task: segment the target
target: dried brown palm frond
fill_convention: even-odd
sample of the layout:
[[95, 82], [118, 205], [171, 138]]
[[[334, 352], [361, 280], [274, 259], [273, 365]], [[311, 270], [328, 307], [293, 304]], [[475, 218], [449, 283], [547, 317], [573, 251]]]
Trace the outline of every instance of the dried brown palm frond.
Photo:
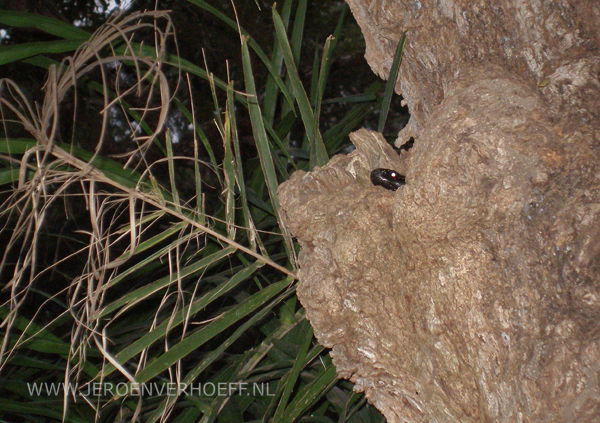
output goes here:
[[[87, 348], [92, 345], [102, 352], [105, 358], [131, 380], [129, 373], [113, 359], [109, 352], [110, 340], [104, 335], [100, 317], [105, 309], [105, 295], [120, 266], [133, 256], [140, 244], [141, 234], [163, 216], [169, 216], [179, 223], [179, 240], [163, 253], [168, 260], [173, 284], [178, 286], [180, 267], [180, 245], [193, 242], [202, 243], [202, 238], [207, 235], [289, 275], [290, 271], [200, 222], [200, 211], [186, 207], [156, 184], [151, 174], [146, 178], [139, 177], [134, 185], [125, 183], [117, 176], [95, 165], [94, 161], [107, 137], [108, 113], [109, 108], [123, 103], [126, 96], [133, 94], [144, 97], [145, 106], [136, 111], [141, 122], [150, 114], [159, 112], [150, 133], [133, 135], [137, 148], [129, 153], [124, 169], [131, 164], [134, 157], [142, 160], [146, 151], [164, 129], [170, 98], [169, 84], [162, 67], [167, 41], [173, 34], [170, 18], [165, 12], [147, 12], [116, 18], [101, 28], [68, 59], [49, 70], [43, 103], [39, 109], [30, 104], [23, 92], [11, 81], [3, 80], [0, 100], [5, 116], [11, 115], [36, 140], [36, 145], [25, 152], [19, 160], [20, 172], [17, 188], [3, 206], [4, 214], [19, 215], [5, 250], [0, 271], [10, 280], [3, 289], [10, 289], [9, 314], [3, 323], [7, 335], [31, 287], [46, 276], [51, 268], [40, 269], [38, 255], [41, 230], [49, 219], [48, 212], [54, 203], [65, 200], [75, 188], [84, 199], [89, 223], [86, 245], [82, 250], [86, 259], [82, 273], [73, 279], [67, 290], [68, 311], [76, 322], [72, 329], [66, 381], [81, 372], [86, 361]], [[57, 141], [61, 106], [66, 97], [84, 77], [98, 68], [104, 85], [102, 125], [93, 154], [85, 160]], [[106, 69], [108, 65], [119, 68], [121, 63], [128, 63], [135, 71], [135, 82], [121, 91], [118, 82], [114, 83], [115, 92], [111, 99]], [[151, 49], [132, 42], [137, 31], [152, 30], [157, 44]], [[5, 336], [2, 347], [1, 363], [5, 363], [10, 354], [9, 336]], [[9, 263], [15, 255], [17, 263]]]
[[[120, 93], [111, 101], [107, 91], [104, 92], [104, 111], [134, 88], [141, 94], [143, 85], [158, 86], [160, 90], [160, 117], [151, 135], [136, 138], [141, 150], [160, 133], [164, 125], [168, 110], [169, 96], [168, 86], [161, 68], [161, 58], [165, 53], [165, 45], [168, 37], [172, 35], [172, 28], [168, 15], [163, 12], [149, 12], [115, 19], [103, 27], [78, 49], [76, 53], [58, 66], [50, 66], [43, 103], [39, 109], [30, 104], [23, 92], [10, 80], [1, 81], [4, 94], [0, 99], [2, 105], [37, 142], [35, 147], [27, 151], [20, 160], [20, 171], [18, 187], [9, 200], [8, 212], [20, 211], [18, 222], [5, 251], [3, 267], [9, 252], [16, 248], [20, 249], [18, 262], [5, 289], [11, 288], [11, 312], [16, 311], [23, 300], [28, 288], [40, 275], [36, 273], [36, 255], [39, 231], [45, 220], [48, 207], [65, 193], [72, 183], [86, 183], [90, 188], [88, 195], [90, 216], [94, 229], [90, 235], [90, 248], [101, 245], [104, 235], [95, 224], [99, 208], [95, 201], [95, 183], [102, 172], [95, 171], [89, 163], [54, 145], [59, 128], [59, 115], [61, 104], [68, 92], [76, 87], [78, 81], [97, 67], [106, 83], [105, 65], [125, 61], [135, 63], [137, 82], [126, 92]], [[136, 51], [130, 40], [140, 29], [152, 29], [156, 35], [156, 59], [145, 56]], [[100, 246], [98, 259], [90, 264], [93, 270], [94, 277], [100, 275], [110, 259], [101, 253], [104, 248]], [[107, 114], [103, 113], [102, 130], [98, 137], [98, 151], [105, 137]], [[147, 19], [165, 21], [164, 30]], [[124, 46], [115, 51], [113, 45], [120, 41]], [[69, 172], [64, 170], [65, 165], [70, 167]], [[28, 172], [34, 174], [26, 178]]]

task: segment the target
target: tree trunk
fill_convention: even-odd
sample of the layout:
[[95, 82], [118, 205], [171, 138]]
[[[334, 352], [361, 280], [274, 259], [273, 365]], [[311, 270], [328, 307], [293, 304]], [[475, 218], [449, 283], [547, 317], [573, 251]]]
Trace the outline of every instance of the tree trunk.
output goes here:
[[[361, 130], [350, 137], [358, 149], [347, 156], [338, 156], [310, 173], [297, 172], [279, 190], [287, 224], [301, 243], [299, 296], [320, 342], [329, 348], [340, 377], [349, 378], [391, 422], [535, 422], [600, 421], [600, 37], [600, 5], [594, 0], [535, 0], [427, 1], [347, 0], [367, 40], [366, 59], [377, 74], [386, 79], [400, 35], [407, 29], [407, 42], [396, 90], [405, 97], [412, 118], [397, 140], [398, 147], [414, 136], [414, 147], [399, 156], [378, 133]], [[368, 176], [373, 168], [393, 168], [406, 176], [406, 184], [394, 192], [372, 184]]]

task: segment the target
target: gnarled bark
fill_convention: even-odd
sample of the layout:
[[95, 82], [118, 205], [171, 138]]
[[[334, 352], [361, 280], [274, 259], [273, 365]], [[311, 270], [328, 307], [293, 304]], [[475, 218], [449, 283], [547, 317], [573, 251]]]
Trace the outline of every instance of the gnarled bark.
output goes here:
[[[335, 156], [328, 164], [309, 173], [297, 173], [279, 189], [286, 221], [302, 247], [299, 295], [320, 342], [330, 348], [340, 376], [350, 378], [391, 422], [412, 421], [464, 422], [469, 421], [600, 421], [600, 111], [599, 6], [592, 0], [571, 3], [509, 0], [471, 3], [465, 1], [399, 2], [348, 0], [367, 40], [367, 59], [377, 74], [386, 78], [401, 31], [410, 30], [396, 89], [404, 95], [412, 115], [410, 124], [399, 135], [398, 145], [414, 136], [415, 147], [399, 156], [379, 134], [362, 130], [350, 136], [358, 150], [347, 156]], [[406, 175], [407, 184], [395, 192], [371, 185], [368, 172], [377, 167], [393, 168]]]

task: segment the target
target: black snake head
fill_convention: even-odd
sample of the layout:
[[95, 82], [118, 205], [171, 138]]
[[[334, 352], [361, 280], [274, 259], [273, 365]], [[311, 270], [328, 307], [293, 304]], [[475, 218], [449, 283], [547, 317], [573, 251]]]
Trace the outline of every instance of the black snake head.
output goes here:
[[399, 188], [405, 184], [405, 177], [397, 172], [390, 169], [377, 168], [371, 171], [370, 178], [372, 183], [377, 186], [381, 186], [389, 190], [395, 191]]

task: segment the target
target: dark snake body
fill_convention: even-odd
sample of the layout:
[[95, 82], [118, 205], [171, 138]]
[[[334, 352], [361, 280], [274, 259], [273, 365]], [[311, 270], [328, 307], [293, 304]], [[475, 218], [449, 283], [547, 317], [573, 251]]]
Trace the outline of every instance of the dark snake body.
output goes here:
[[376, 168], [371, 172], [370, 177], [372, 183], [377, 186], [381, 186], [389, 190], [395, 191], [399, 188], [405, 184], [405, 177], [397, 172], [390, 169]]

